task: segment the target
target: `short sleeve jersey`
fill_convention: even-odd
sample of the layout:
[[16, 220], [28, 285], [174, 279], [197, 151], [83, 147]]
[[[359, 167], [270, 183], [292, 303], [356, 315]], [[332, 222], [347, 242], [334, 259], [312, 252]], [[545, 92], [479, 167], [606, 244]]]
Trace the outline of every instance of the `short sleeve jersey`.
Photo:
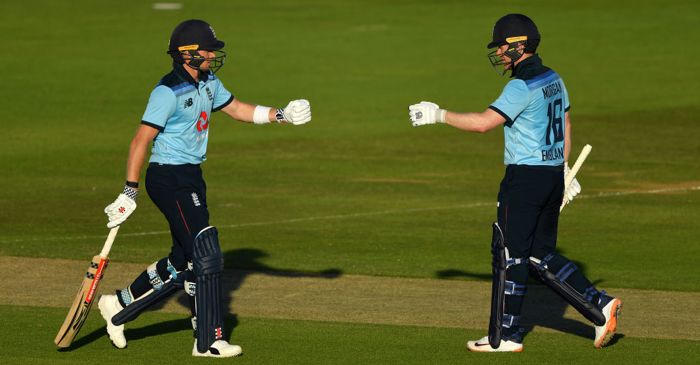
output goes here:
[[206, 160], [209, 126], [212, 112], [219, 110], [232, 102], [234, 97], [223, 85], [217, 77], [210, 73], [201, 75], [198, 83], [179, 65], [174, 65], [174, 70], [162, 78], [151, 94], [141, 123], [157, 129], [159, 133], [154, 140], [149, 162], [174, 165], [191, 164], [199, 164]]
[[563, 81], [557, 73], [543, 66], [538, 56], [534, 55], [520, 63], [516, 69], [515, 78], [506, 85], [501, 95], [489, 107], [503, 116], [506, 120], [504, 127], [505, 148], [504, 155], [504, 165], [534, 165], [557, 166], [562, 165], [564, 161], [564, 146], [565, 112], [569, 110], [570, 106], [568, 94]]

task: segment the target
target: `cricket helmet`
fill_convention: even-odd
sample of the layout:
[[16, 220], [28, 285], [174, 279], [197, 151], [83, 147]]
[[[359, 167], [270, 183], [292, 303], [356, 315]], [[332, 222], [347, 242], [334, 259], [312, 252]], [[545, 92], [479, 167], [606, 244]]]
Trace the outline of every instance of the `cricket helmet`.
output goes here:
[[[180, 23], [172, 32], [169, 43], [168, 52], [178, 64], [186, 64], [184, 55], [190, 55], [188, 66], [201, 71], [200, 67], [203, 62], [210, 61], [210, 70], [214, 73], [223, 66], [224, 60], [226, 56], [225, 52], [221, 51], [225, 43], [217, 38], [214, 29], [206, 21], [195, 19], [191, 19]], [[204, 50], [213, 52], [217, 55], [213, 58], [209, 58], [199, 55], [198, 50]]]
[[[493, 29], [492, 41], [487, 46], [488, 49], [505, 45], [509, 45], [509, 49], [502, 53], [510, 59], [513, 65], [524, 53], [534, 53], [538, 47], [541, 37], [536, 25], [530, 18], [522, 14], [509, 14], [500, 18], [496, 23]], [[496, 54], [497, 49], [488, 54], [491, 63], [494, 67], [505, 64]], [[524, 46], [524, 50], [520, 53], [517, 49], [521, 42]]]

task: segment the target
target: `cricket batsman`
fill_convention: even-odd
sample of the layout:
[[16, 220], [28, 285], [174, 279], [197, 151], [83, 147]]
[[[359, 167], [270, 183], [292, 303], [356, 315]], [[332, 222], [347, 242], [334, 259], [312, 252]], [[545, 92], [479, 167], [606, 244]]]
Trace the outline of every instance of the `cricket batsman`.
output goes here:
[[483, 113], [459, 113], [447, 111], [436, 104], [426, 101], [409, 106], [409, 116], [414, 127], [438, 123], [444, 123], [466, 131], [482, 133], [503, 125], [505, 141], [504, 163], [506, 167], [498, 195], [497, 222], [493, 224], [492, 254], [493, 258], [493, 276], [491, 309], [488, 336], [467, 343], [468, 350], [479, 352], [519, 352], [523, 350], [523, 333], [520, 328], [521, 308], [527, 289], [527, 281], [530, 269], [537, 273], [541, 280], [565, 299], [595, 325], [594, 347], [599, 348], [607, 344], [614, 335], [622, 302], [618, 299], [597, 290], [572, 261], [556, 252], [557, 232], [560, 205], [564, 199], [570, 202], [580, 191], [580, 185], [575, 179], [568, 189], [564, 189], [564, 179], [569, 170], [567, 162], [571, 148], [571, 128], [569, 95], [562, 79], [555, 71], [543, 65], [541, 58], [535, 53], [541, 38], [535, 23], [527, 16], [520, 14], [508, 14], [497, 21], [494, 27], [492, 40], [487, 47], [494, 50], [488, 54], [491, 64], [502, 76], [510, 70], [511, 78], [500, 95]]
[[223, 65], [225, 59], [224, 42], [218, 39], [212, 27], [205, 21], [193, 19], [182, 22], [172, 31], [168, 52], [172, 59], [172, 71], [162, 77], [152, 92], [140, 125], [130, 145], [124, 189], [114, 202], [105, 208], [109, 228], [120, 225], [134, 212], [139, 191], [139, 179], [149, 143], [153, 142], [146, 177], [145, 186], [149, 197], [167, 219], [172, 237], [172, 246], [167, 256], [154, 262], [128, 286], [116, 291], [116, 295], [103, 295], [97, 304], [106, 323], [109, 337], [116, 348], [125, 348], [124, 324], [134, 319], [147, 308], [182, 288], [189, 295], [195, 336], [192, 356], [227, 357], [241, 355], [242, 349], [223, 338], [226, 308], [223, 308], [222, 275], [224, 264], [216, 227], [210, 226], [205, 183], [200, 166], [206, 159], [208, 137], [212, 114], [220, 111], [239, 121], [260, 124], [273, 123], [303, 125], [311, 120], [310, 103], [306, 100], [293, 100], [284, 108], [273, 108], [242, 102], [229, 91], [215, 74]]

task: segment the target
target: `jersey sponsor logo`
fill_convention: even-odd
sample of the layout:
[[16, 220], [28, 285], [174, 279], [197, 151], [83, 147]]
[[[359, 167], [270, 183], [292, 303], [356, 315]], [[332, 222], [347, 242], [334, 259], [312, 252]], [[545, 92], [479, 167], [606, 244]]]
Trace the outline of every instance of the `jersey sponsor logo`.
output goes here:
[[187, 98], [189, 99], [186, 99], [184, 103], [184, 107], [185, 109], [192, 106], [193, 104], [193, 99], [191, 98]]
[[208, 115], [205, 111], [202, 111], [198, 120], [196, 124], [196, 127], [198, 132], [202, 132], [207, 129], [208, 129], [209, 124], [209, 120]]
[[205, 87], [206, 91], [209, 101], [213, 101], [213, 96], [209, 88], [207, 86], [206, 88]]

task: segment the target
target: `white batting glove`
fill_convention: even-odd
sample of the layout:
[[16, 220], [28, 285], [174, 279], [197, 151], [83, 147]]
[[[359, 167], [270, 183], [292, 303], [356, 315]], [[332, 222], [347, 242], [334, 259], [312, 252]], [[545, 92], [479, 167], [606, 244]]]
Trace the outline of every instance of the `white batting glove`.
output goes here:
[[409, 117], [414, 127], [430, 124], [441, 123], [445, 123], [445, 118], [446, 110], [440, 109], [437, 104], [430, 102], [423, 101], [419, 103], [409, 106]]
[[[564, 202], [567, 204], [571, 202], [574, 198], [576, 196], [581, 192], [581, 187], [579, 183], [575, 177], [569, 186], [564, 193]], [[565, 163], [564, 171], [565, 181], [567, 176], [570, 172], [569, 168], [568, 163]]]
[[138, 193], [138, 190], [127, 186], [125, 186], [124, 192], [118, 196], [116, 200], [111, 204], [108, 205], [104, 210], [108, 217], [108, 222], [107, 227], [111, 229], [121, 224], [133, 213], [137, 206], [135, 199]]
[[284, 109], [278, 109], [276, 115], [276, 119], [280, 122], [286, 122], [290, 123], [294, 125], [301, 125], [311, 121], [311, 107], [309, 101], [304, 99], [290, 101]]

